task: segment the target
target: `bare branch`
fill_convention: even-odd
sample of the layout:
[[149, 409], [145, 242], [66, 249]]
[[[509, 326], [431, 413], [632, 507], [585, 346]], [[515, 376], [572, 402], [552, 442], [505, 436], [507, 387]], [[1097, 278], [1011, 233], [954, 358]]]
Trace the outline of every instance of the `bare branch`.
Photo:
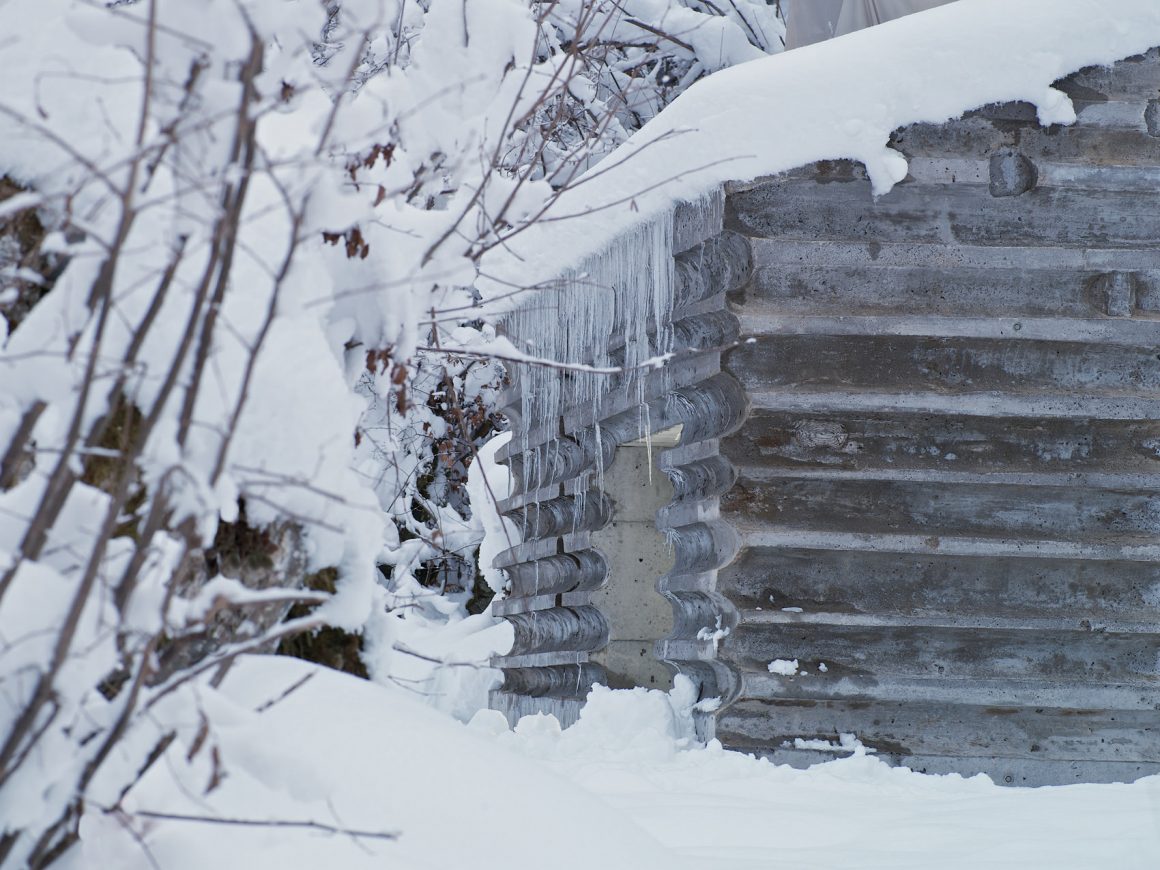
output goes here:
[[359, 838], [386, 840], [397, 840], [399, 835], [393, 832], [352, 829], [311, 820], [259, 819], [201, 816], [145, 810], [138, 810], [128, 814], [136, 817], [158, 820], [175, 821], [233, 826], [302, 829], [313, 830]]

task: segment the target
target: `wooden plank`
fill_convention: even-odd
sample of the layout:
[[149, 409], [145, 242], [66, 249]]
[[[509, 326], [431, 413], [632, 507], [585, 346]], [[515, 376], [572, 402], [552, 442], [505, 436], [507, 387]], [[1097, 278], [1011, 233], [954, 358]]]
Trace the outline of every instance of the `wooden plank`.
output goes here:
[[744, 750], [759, 747], [780, 747], [799, 738], [837, 742], [841, 733], [854, 733], [869, 747], [900, 760], [927, 755], [959, 758], [959, 769], [987, 770], [989, 761], [1020, 758], [1063, 761], [1160, 763], [1160, 726], [1155, 711], [1111, 711], [1079, 707], [1059, 708], [1032, 708], [863, 701], [819, 701], [786, 699], [774, 701], [745, 700], [723, 711], [717, 721], [717, 737], [729, 748]]
[[1079, 71], [1054, 85], [1073, 97], [1091, 99], [1094, 94], [1110, 100], [1119, 99], [1154, 99], [1160, 95], [1160, 49], [1154, 48], [1141, 55], [1123, 60], [1111, 66], [1092, 66]]
[[1065, 709], [1074, 706], [1080, 696], [1088, 709], [1155, 712], [1160, 706], [1160, 686], [1113, 682], [1084, 684], [1078, 690], [1075, 683], [1046, 679], [952, 679], [906, 675], [878, 675], [870, 677], [819, 671], [816, 662], [799, 660], [800, 671], [792, 677], [750, 670], [742, 674], [741, 695], [746, 698], [826, 702], [841, 701], [864, 702], [869, 700], [934, 704]]
[[958, 314], [954, 316], [908, 312], [829, 314], [805, 314], [786, 312], [776, 305], [765, 303], [751, 303], [740, 310], [734, 320], [747, 336], [902, 337], [945, 339], [976, 339], [1011, 342], [1050, 342], [1075, 345], [1092, 344], [1152, 349], [1160, 345], [1160, 320], [1143, 318], [1107, 317], [1082, 318], [1042, 316], [1017, 318]]
[[[961, 774], [968, 770], [973, 774], [984, 773], [997, 784], [1021, 787], [1055, 786], [1076, 783], [1117, 783], [1132, 782], [1142, 777], [1160, 773], [1160, 762], [1128, 762], [1103, 760], [1091, 761], [1083, 759], [1041, 760], [1035, 756], [1011, 757], [980, 756], [972, 757], [909, 754], [904, 756], [879, 751], [873, 756], [887, 763], [901, 765], [917, 772], [934, 775]], [[847, 756], [849, 752], [806, 750], [738, 745], [730, 746], [776, 764], [804, 768]]]
[[[1007, 245], [984, 246], [931, 244], [881, 241], [874, 243], [858, 240], [824, 240], [769, 238], [751, 239], [754, 265], [758, 268], [774, 265], [782, 267], [805, 264], [825, 266], [891, 268], [912, 267], [933, 270], [998, 270], [1000, 274], [1009, 269], [1019, 272], [1055, 271], [1065, 279], [1072, 271], [1145, 270], [1160, 271], [1160, 252], [1153, 245], [1135, 249], [1091, 247], [1077, 248], [1046, 244], [1028, 247]], [[862, 287], [856, 285], [847, 288], [850, 302], [854, 302]]]
[[[1155, 190], [1160, 183], [1160, 168], [1152, 165], [1102, 165], [1085, 162], [1062, 162], [1036, 158], [1037, 188], [1052, 188], [1137, 191]], [[990, 160], [986, 157], [949, 155], [945, 156], [916, 156], [909, 159], [906, 183], [935, 184], [990, 184]], [[1133, 128], [1143, 129], [1145, 104], [1127, 106]], [[1021, 155], [1027, 152], [1022, 148], [1018, 148]]]

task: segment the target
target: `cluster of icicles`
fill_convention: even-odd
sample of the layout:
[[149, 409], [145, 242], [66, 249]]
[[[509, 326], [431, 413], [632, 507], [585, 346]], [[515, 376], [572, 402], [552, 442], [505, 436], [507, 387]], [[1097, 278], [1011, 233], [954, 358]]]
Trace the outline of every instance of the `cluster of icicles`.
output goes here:
[[[635, 404], [639, 411], [638, 438], [643, 439], [650, 453], [653, 430], [643, 388], [650, 372], [663, 367], [663, 360], [674, 351], [672, 317], [676, 295], [674, 253], [674, 208], [626, 232], [605, 250], [564, 273], [556, 282], [534, 293], [504, 319], [503, 330], [523, 350], [544, 362], [521, 364], [513, 374], [519, 402], [515, 441], [521, 452], [524, 494], [549, 483], [565, 482], [552, 472], [560, 459], [561, 437], [567, 427], [570, 439], [580, 441], [594, 460], [565, 487], [575, 496], [575, 520], [585, 515], [584, 496], [593, 482], [602, 490], [605, 461], [616, 445], [605, 443], [600, 421]], [[690, 217], [695, 225], [719, 224], [723, 198], [717, 193], [692, 204]], [[525, 528], [525, 541], [538, 539], [537, 528]]]

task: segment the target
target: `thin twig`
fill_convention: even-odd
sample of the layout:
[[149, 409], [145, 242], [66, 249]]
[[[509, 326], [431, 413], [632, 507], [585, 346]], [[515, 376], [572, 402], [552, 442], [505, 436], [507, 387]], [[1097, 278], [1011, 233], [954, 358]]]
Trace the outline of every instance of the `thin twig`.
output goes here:
[[308, 829], [356, 837], [386, 840], [397, 840], [399, 835], [395, 832], [362, 830], [342, 827], [312, 820], [262, 819], [252, 819], [190, 815], [143, 810], [139, 810], [127, 814], [149, 819], [250, 827], [262, 827]]
[[254, 712], [260, 713], [266, 711], [291, 695], [316, 676], [316, 672], [313, 671], [306, 674], [288, 687], [275, 697], [268, 700], [257, 707]]

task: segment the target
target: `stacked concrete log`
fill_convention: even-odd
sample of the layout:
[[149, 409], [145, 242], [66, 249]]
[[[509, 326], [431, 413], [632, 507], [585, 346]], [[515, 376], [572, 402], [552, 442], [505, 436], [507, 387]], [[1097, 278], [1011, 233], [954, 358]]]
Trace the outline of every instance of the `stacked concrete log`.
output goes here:
[[739, 675], [739, 692], [717, 720], [716, 735], [727, 744], [800, 765], [833, 756], [817, 749], [849, 732], [889, 760], [929, 772], [986, 772], [1001, 783], [1026, 784], [1129, 779], [1160, 770], [1160, 224], [1160, 60], [1155, 51], [1107, 69], [1089, 69], [1058, 84], [1077, 104], [1077, 126], [1040, 128], [1030, 105], [997, 105], [943, 125], [922, 125], [896, 131], [893, 145], [911, 161], [907, 180], [876, 200], [855, 164], [822, 163], [731, 192], [726, 225], [752, 238], [756, 278], [735, 301], [742, 332], [758, 338], [728, 355], [724, 367], [742, 383], [754, 406], [742, 429], [721, 444], [739, 477], [721, 509], [740, 537], [739, 555], [718, 577], [717, 588], [736, 604], [740, 620], [718, 653]]
[[[656, 657], [723, 702], [700, 715], [702, 736], [799, 766], [850, 751], [851, 734], [885, 760], [932, 772], [988, 773], [999, 782], [1020, 785], [1133, 779], [1160, 768], [1160, 50], [1106, 69], [1087, 69], [1057, 84], [1076, 104], [1078, 124], [1041, 128], [1030, 105], [995, 105], [948, 123], [899, 129], [892, 144], [909, 159], [910, 175], [890, 193], [875, 199], [859, 165], [828, 161], [727, 190], [723, 221], [678, 219], [673, 346], [690, 350], [616, 400], [567, 408], [557, 420], [520, 420], [514, 398], [511, 461], [521, 485], [506, 507], [526, 537], [500, 559], [513, 588], [496, 610], [514, 623], [517, 640], [493, 703], [512, 717], [540, 710], [572, 722], [593, 682], [622, 684], [614, 625], [641, 598], [614, 594], [616, 585], [643, 582], [625, 552], [642, 520], [609, 481], [646, 420], [654, 433], [680, 427], [676, 444], [657, 453], [673, 486], [655, 521], [674, 549], [646, 580], [672, 607], [671, 631], [655, 644]], [[528, 466], [527, 445], [549, 446]]]
[[[491, 700], [513, 720], [532, 712], [552, 713], [566, 725], [574, 721], [593, 684], [662, 686], [655, 676], [679, 670], [693, 678], [707, 697], [731, 692], [732, 671], [714, 661], [714, 645], [704, 628], [733, 622], [730, 604], [713, 590], [717, 568], [733, 554], [732, 531], [716, 519], [717, 497], [734, 483], [728, 464], [719, 454], [718, 436], [738, 428], [748, 405], [735, 379], [721, 372], [721, 352], [737, 341], [737, 319], [725, 309], [725, 293], [739, 289], [751, 275], [748, 240], [721, 230], [721, 204], [719, 200], [678, 209], [673, 226], [673, 300], [663, 324], [668, 347], [654, 346], [652, 352], [676, 351], [668, 365], [643, 374], [625, 390], [624, 379], [610, 378], [606, 392], [596, 401], [565, 401], [556, 419], [522, 420], [521, 373], [516, 370], [508, 410], [516, 434], [504, 456], [515, 474], [515, 493], [501, 507], [522, 531], [522, 542], [500, 555], [495, 564], [507, 572], [511, 591], [493, 606], [516, 630], [512, 652], [494, 663], [504, 670], [505, 682]], [[616, 653], [618, 624], [643, 621], [624, 611], [628, 608], [652, 611], [662, 607], [664, 630], [640, 641], [640, 656], [649, 660], [623, 669], [625, 655]], [[639, 500], [615, 482], [644, 473], [644, 489], [664, 493], [662, 515], [640, 516]], [[649, 433], [678, 433], [655, 444], [659, 468], [671, 481], [648, 481]], [[619, 593], [629, 583], [642, 590], [631, 598]], [[605, 338], [614, 345], [624, 337], [615, 335]]]

